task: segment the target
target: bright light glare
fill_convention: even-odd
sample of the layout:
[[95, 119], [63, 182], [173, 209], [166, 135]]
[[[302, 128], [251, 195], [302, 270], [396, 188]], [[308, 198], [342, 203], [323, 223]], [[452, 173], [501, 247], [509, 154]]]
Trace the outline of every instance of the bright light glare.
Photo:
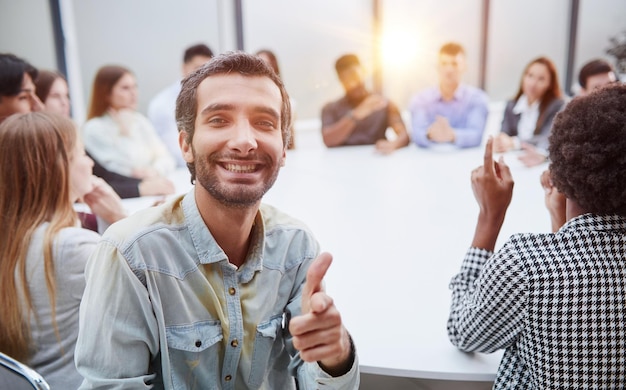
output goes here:
[[387, 30], [382, 34], [381, 45], [381, 56], [383, 65], [385, 69], [406, 69], [414, 65], [421, 50], [421, 43], [414, 31], [391, 31]]

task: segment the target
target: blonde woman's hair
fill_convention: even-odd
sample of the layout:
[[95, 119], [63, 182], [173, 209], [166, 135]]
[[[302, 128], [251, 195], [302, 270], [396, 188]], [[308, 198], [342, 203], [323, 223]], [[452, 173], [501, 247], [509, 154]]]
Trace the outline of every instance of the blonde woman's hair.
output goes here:
[[[43, 256], [45, 277], [50, 300], [53, 323], [58, 337], [56, 321], [56, 287], [53, 258], [53, 241], [58, 232], [63, 228], [76, 225], [77, 217], [72, 204], [70, 192], [69, 164], [77, 138], [76, 127], [70, 119], [56, 114], [36, 112], [11, 116], [0, 124], [0, 226], [7, 230], [0, 237], [0, 285], [2, 289], [0, 296], [0, 306], [2, 313], [0, 320], [0, 351], [20, 360], [27, 360], [31, 341], [30, 316], [34, 314], [26, 273], [26, 258], [33, 232], [44, 222], [50, 222], [44, 235]], [[26, 307], [21, 306], [26, 301]]]

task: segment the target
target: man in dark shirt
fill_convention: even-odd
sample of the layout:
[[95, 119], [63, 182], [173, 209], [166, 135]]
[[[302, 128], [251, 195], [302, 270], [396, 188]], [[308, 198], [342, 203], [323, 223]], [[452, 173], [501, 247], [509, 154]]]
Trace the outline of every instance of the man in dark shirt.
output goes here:
[[[346, 92], [345, 96], [338, 100], [325, 105], [322, 111], [322, 134], [324, 143], [328, 147], [375, 144], [377, 150], [386, 154], [409, 144], [409, 137], [397, 106], [383, 96], [369, 92], [364, 85], [362, 74], [363, 70], [357, 56], [352, 54], [347, 54], [337, 60], [335, 66], [338, 77]], [[396, 135], [393, 139], [387, 139], [386, 132], [389, 127], [393, 129]]]
[[578, 80], [579, 80], [580, 88], [578, 95], [583, 96], [588, 94], [594, 90], [608, 84], [618, 81], [618, 78], [612, 65], [604, 59], [596, 59], [588, 62], [580, 69]]

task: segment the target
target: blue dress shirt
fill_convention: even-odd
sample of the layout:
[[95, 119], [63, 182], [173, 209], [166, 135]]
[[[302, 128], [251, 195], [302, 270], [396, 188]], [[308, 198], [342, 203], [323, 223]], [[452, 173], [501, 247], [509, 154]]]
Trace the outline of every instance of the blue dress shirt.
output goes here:
[[488, 115], [488, 98], [485, 92], [477, 88], [463, 84], [461, 84], [457, 89], [452, 100], [444, 101], [438, 87], [431, 87], [416, 95], [412, 100], [410, 106], [412, 121], [412, 139], [419, 147], [428, 147], [435, 144], [427, 138], [427, 130], [433, 123], [437, 116], [445, 117], [455, 132], [455, 145], [460, 148], [475, 147], [481, 144], [482, 138]]

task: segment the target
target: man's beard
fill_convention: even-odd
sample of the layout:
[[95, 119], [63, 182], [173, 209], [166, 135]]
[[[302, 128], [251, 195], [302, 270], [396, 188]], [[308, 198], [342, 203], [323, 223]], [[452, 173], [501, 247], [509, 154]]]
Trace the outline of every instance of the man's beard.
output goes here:
[[352, 89], [346, 93], [347, 98], [349, 102], [352, 106], [358, 106], [369, 94], [364, 84], [360, 84], [360, 85]]
[[[236, 184], [232, 183], [226, 184], [220, 181], [215, 171], [218, 164], [218, 160], [224, 156], [217, 153], [212, 153], [203, 160], [196, 159], [195, 163], [196, 169], [196, 179], [205, 190], [216, 200], [227, 207], [243, 209], [255, 205], [275, 183], [281, 165], [266, 156], [255, 157], [254, 160], [259, 161], [263, 161], [265, 168], [270, 167], [273, 169], [268, 177], [260, 184]], [[245, 163], [245, 160], [230, 157], [233, 159]], [[194, 156], [198, 156], [193, 150]]]

